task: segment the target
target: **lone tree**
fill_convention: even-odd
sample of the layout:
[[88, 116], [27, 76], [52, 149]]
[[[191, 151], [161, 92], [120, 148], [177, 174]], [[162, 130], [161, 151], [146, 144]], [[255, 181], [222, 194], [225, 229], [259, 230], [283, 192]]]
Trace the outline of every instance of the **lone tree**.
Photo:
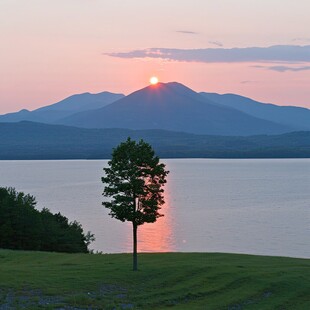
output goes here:
[[165, 165], [159, 162], [159, 157], [156, 156], [151, 146], [142, 140], [138, 142], [132, 140], [128, 137], [127, 141], [122, 143], [112, 151], [112, 159], [108, 162], [109, 168], [104, 168], [105, 176], [101, 178], [103, 183], [107, 184], [104, 189], [103, 195], [111, 198], [111, 201], [101, 203], [110, 210], [110, 215], [115, 218], [123, 222], [128, 221], [132, 222], [133, 228], [133, 271], [137, 270], [137, 229], [139, 225], [156, 222], [157, 218], [163, 216], [159, 212], [160, 206], [164, 204], [163, 190], [163, 186], [166, 182], [166, 177], [169, 172], [165, 170]]

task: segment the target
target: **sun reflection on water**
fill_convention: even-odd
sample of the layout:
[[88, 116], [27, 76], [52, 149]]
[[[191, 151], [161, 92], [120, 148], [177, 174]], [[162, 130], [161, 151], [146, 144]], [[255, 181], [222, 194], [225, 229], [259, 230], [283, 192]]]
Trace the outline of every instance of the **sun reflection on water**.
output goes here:
[[[168, 186], [166, 184], [164, 193], [165, 199], [165, 204], [161, 208], [160, 213], [165, 215], [162, 217], [158, 218], [155, 223], [146, 223], [138, 227], [138, 252], [171, 252], [175, 251], [174, 233], [174, 229], [172, 220], [173, 216], [171, 213], [171, 211]], [[132, 231], [127, 236], [127, 246], [132, 248]]]

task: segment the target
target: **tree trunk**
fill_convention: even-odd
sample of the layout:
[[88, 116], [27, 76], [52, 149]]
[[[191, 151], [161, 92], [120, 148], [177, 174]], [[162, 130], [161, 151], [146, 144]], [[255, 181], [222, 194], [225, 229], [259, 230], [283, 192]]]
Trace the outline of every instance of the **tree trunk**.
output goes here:
[[138, 265], [137, 258], [137, 226], [133, 221], [133, 271], [137, 271], [138, 270], [137, 265]]

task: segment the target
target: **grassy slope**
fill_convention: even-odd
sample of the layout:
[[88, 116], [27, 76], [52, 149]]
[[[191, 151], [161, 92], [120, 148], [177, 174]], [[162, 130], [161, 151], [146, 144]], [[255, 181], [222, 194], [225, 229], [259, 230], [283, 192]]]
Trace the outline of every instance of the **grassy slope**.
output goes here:
[[136, 272], [131, 272], [131, 255], [127, 254], [99, 255], [77, 254], [65, 254], [0, 250], [0, 305], [10, 302], [18, 306], [28, 304], [28, 309], [43, 308], [54, 309], [57, 303], [63, 306], [74, 306], [84, 309], [160, 309], [170, 306], [179, 309], [310, 309], [310, 261], [302, 259], [226, 254], [187, 253], [139, 254], [140, 271]]

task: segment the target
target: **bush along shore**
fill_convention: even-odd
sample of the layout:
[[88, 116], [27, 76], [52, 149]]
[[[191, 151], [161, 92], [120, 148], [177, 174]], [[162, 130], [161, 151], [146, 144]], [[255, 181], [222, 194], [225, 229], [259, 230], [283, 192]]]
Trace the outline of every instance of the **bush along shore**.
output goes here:
[[0, 250], [0, 309], [164, 309], [171, 307], [178, 309], [263, 309], [310, 309], [310, 261], [305, 259], [212, 253], [183, 253], [139, 254], [140, 266], [138, 272], [131, 271], [131, 254], [74, 254], [22, 251]]
[[94, 236], [89, 232], [84, 234], [81, 224], [76, 221], [70, 222], [66, 217], [59, 213], [53, 215], [46, 207], [40, 211], [35, 209], [36, 201], [34, 197], [28, 194], [22, 192], [18, 192], [13, 188], [6, 188], [0, 187], [0, 248], [23, 250], [33, 250], [57, 252], [80, 253], [89, 253], [88, 246], [94, 240]]

